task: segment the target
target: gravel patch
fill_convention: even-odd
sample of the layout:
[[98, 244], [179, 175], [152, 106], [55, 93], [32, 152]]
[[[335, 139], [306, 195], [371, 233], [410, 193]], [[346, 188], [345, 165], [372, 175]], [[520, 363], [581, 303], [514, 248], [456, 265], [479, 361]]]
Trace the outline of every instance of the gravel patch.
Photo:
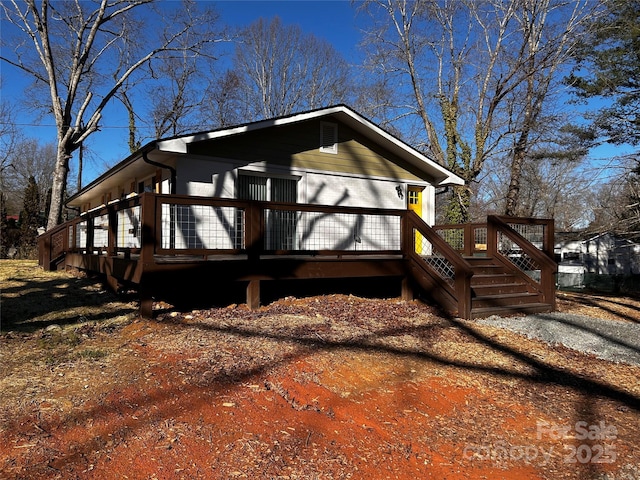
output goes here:
[[636, 323], [603, 319], [579, 315], [555, 312], [551, 313], [528, 315], [524, 317], [505, 318], [496, 316], [476, 320], [481, 324], [505, 328], [529, 337], [541, 340], [552, 345], [561, 344], [569, 348], [585, 353], [592, 354], [599, 358], [618, 363], [620, 362], [640, 366], [640, 324]]

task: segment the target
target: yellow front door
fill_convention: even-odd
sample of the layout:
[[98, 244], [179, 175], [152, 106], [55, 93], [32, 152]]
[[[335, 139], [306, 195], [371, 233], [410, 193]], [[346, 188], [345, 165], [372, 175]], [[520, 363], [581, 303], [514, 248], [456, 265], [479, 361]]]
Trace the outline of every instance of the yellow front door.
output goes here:
[[[419, 187], [411, 187], [411, 185], [408, 189], [408, 196], [407, 200], [408, 204], [408, 209], [415, 212], [419, 216], [422, 218], [422, 194], [423, 188]], [[422, 252], [422, 235], [416, 231], [415, 238], [415, 249], [416, 253], [421, 254]]]

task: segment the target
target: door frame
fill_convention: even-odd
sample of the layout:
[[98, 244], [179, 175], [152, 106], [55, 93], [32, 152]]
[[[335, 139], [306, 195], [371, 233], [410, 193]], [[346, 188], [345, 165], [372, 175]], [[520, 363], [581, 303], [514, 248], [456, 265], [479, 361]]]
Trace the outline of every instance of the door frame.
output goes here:
[[[426, 188], [425, 186], [411, 185], [407, 185], [407, 209], [416, 212], [420, 218], [423, 218], [423, 192]], [[423, 253], [423, 236], [419, 232], [415, 232], [415, 249], [416, 253], [421, 254]]]

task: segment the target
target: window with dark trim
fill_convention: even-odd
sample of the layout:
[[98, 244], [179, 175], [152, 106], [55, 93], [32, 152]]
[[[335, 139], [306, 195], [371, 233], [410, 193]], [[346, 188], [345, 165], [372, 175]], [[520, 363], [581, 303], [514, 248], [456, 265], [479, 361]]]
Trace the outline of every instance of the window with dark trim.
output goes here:
[[246, 200], [267, 201], [286, 202], [297, 203], [297, 179], [245, 174], [241, 172], [238, 176], [237, 189], [237, 195], [238, 199]]

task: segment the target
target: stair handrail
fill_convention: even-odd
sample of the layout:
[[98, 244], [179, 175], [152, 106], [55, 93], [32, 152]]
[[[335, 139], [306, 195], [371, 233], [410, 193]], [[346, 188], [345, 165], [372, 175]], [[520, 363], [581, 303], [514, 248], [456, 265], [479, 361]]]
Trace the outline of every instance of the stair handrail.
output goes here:
[[407, 224], [404, 237], [405, 252], [415, 265], [419, 265], [424, 272], [428, 273], [431, 277], [443, 280], [439, 273], [434, 269], [416, 252], [415, 243], [414, 228], [429, 241], [444, 258], [454, 266], [454, 289], [445, 280], [438, 283], [453, 296], [457, 302], [459, 316], [467, 319], [471, 318], [471, 279], [473, 272], [471, 265], [430, 226], [418, 215], [412, 211], [407, 211]]
[[[58, 225], [38, 236], [37, 240], [38, 244], [38, 259], [39, 265], [47, 271], [52, 270], [52, 263], [58, 258], [60, 253], [65, 253], [68, 249], [68, 239], [66, 233], [70, 221]], [[53, 236], [61, 233], [63, 234], [63, 246], [61, 252], [54, 252]]]
[[[493, 215], [489, 215], [487, 219], [487, 254], [493, 257], [536, 288], [542, 296], [544, 302], [550, 304], [555, 310], [555, 274], [557, 270], [557, 264], [553, 258], [553, 219], [524, 219]], [[517, 267], [498, 250], [497, 241], [498, 232], [502, 233], [519, 246], [522, 251], [536, 262], [540, 268], [540, 282], [536, 281]], [[508, 222], [539, 224], [546, 225], [547, 229], [543, 243], [543, 249], [539, 249], [511, 226]]]

